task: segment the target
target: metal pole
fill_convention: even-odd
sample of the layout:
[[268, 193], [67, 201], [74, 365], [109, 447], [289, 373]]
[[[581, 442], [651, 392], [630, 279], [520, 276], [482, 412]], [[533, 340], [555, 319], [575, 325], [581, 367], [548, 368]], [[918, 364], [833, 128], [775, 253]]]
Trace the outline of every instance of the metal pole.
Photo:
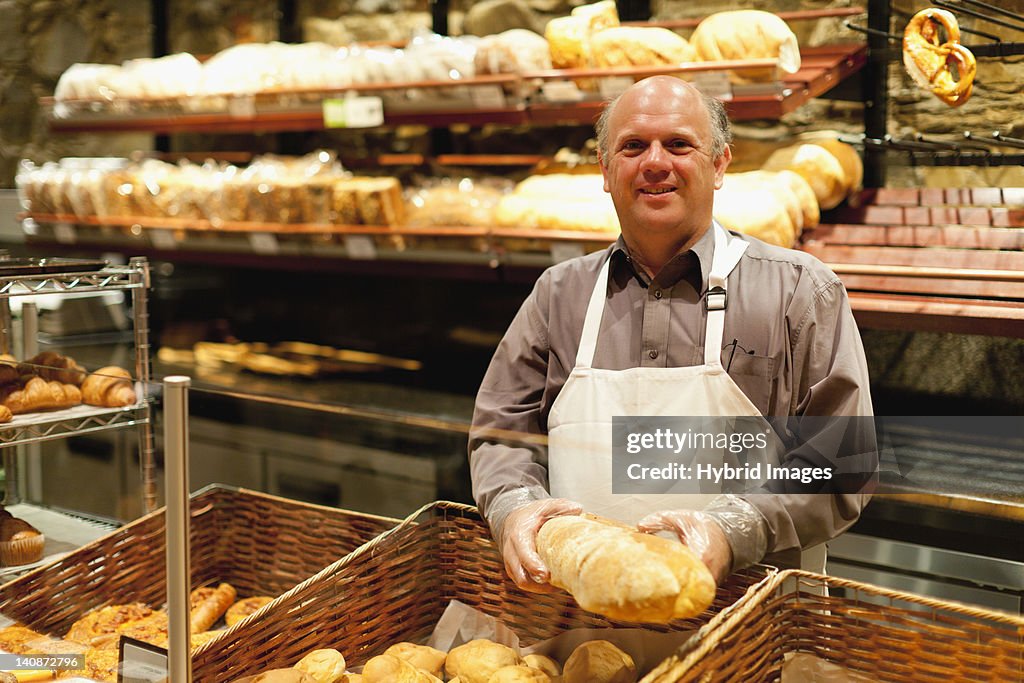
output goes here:
[[[37, 502], [42, 501], [43, 496], [42, 485], [42, 468], [41, 447], [39, 443], [24, 445], [20, 450], [18, 459], [19, 471], [25, 473], [21, 480], [20, 485], [23, 489], [21, 493], [24, 499]], [[35, 302], [23, 302], [21, 307], [22, 343], [22, 359], [32, 359], [38, 352], [38, 310]]]
[[157, 490], [152, 417], [152, 409], [147, 399], [151, 380], [151, 351], [149, 333], [148, 292], [151, 285], [148, 262], [145, 257], [133, 257], [129, 263], [134, 270], [131, 275], [132, 290], [132, 304], [136, 360], [135, 367], [136, 378], [140, 388], [140, 401], [146, 405], [142, 409], [145, 418], [139, 426], [141, 484], [143, 489], [143, 509], [147, 514], [157, 508]]
[[189, 595], [191, 586], [189, 521], [188, 422], [188, 390], [191, 379], [181, 376], [171, 376], [164, 379], [164, 426], [166, 498], [166, 534], [168, 634], [168, 680], [183, 683], [192, 681], [190, 641], [190, 622]]

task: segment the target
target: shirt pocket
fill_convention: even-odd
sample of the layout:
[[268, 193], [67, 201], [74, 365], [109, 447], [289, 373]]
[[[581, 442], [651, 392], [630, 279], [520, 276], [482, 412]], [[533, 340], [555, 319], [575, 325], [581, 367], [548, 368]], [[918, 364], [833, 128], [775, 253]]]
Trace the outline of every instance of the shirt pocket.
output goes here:
[[749, 354], [738, 352], [731, 359], [725, 358], [722, 363], [727, 365], [729, 375], [742, 391], [758, 409], [762, 415], [771, 416], [773, 390], [775, 385], [774, 369], [775, 359], [771, 357]]

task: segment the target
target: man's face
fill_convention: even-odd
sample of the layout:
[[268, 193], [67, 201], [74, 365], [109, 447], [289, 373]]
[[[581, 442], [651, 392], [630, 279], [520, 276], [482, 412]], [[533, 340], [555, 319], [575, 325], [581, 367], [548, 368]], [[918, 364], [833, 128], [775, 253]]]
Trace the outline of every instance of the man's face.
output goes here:
[[627, 244], [641, 245], [647, 236], [670, 236], [682, 243], [688, 243], [710, 225], [714, 190], [720, 186], [731, 156], [728, 150], [716, 160], [711, 156], [712, 130], [707, 111], [697, 92], [680, 80], [670, 77], [654, 77], [635, 85], [621, 97], [611, 115], [608, 128], [608, 150], [601, 160], [605, 191], [611, 194]]

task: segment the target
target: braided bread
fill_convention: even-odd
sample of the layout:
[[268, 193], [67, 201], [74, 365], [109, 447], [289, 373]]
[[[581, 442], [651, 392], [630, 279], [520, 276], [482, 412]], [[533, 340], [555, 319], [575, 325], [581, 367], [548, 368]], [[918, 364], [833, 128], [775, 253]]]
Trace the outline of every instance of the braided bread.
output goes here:
[[[973, 54], [959, 42], [960, 33], [957, 21], [953, 14], [943, 9], [929, 8], [916, 13], [907, 24], [903, 39], [903, 61], [907, 71], [917, 85], [930, 91], [946, 104], [955, 107], [963, 104], [970, 97], [977, 66]], [[946, 31], [946, 42], [941, 42], [939, 27]], [[958, 75], [955, 79], [950, 65], [955, 65]]]
[[82, 384], [81, 390], [84, 402], [89, 405], [104, 407], [121, 407], [134, 405], [137, 400], [136, 394], [132, 385], [131, 374], [125, 369], [115, 366], [106, 366], [89, 375]]

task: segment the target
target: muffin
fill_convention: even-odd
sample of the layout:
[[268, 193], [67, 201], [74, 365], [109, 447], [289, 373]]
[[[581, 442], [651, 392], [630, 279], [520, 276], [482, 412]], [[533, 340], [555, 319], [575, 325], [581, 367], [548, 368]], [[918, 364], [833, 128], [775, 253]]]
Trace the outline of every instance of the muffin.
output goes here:
[[5, 516], [0, 521], [0, 566], [12, 566], [28, 564], [38, 561], [43, 557], [45, 538], [41, 533], [25, 521], [12, 516]]

